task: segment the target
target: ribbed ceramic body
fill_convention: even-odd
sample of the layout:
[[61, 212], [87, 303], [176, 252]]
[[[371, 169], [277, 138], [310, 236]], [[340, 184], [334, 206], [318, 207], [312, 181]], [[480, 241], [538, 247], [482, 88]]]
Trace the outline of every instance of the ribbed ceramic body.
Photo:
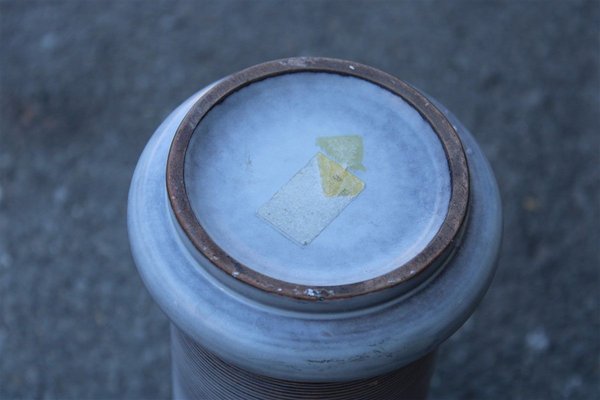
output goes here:
[[422, 399], [426, 398], [430, 378], [433, 371], [435, 355], [431, 353], [397, 370], [381, 375], [353, 381], [321, 382], [301, 382], [278, 379], [256, 374], [224, 362], [175, 327], [171, 329], [174, 397], [178, 399], [224, 399], [291, 400], [309, 399], [320, 400], [379, 400]]
[[[493, 277], [501, 236], [501, 209], [498, 191], [492, 171], [476, 142], [463, 125], [441, 105], [432, 100], [426, 106], [434, 108], [452, 126], [460, 140], [469, 169], [468, 215], [448, 254], [435, 266], [401, 287], [390, 285], [366, 294], [331, 300], [311, 297], [313, 292], [305, 290], [297, 297], [278, 294], [276, 288], [270, 291], [251, 281], [242, 281], [235, 271], [227, 273], [189, 235], [178, 219], [166, 186], [169, 154], [175, 136], [189, 112], [223, 83], [218, 82], [193, 95], [169, 115], [153, 135], [140, 158], [131, 184], [128, 212], [128, 223], [132, 252], [139, 271], [150, 293], [172, 322], [173, 380], [175, 398], [271, 399], [328, 398], [334, 399], [365, 398], [408, 398], [424, 396], [435, 349], [465, 322], [483, 296]], [[310, 60], [294, 59], [294, 68], [313, 65]], [[289, 66], [291, 61], [287, 60], [280, 65]]]

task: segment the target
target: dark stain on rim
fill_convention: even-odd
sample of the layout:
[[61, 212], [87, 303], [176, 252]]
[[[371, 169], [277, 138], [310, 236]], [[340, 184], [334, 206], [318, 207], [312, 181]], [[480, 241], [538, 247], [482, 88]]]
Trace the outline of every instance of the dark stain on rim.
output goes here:
[[[282, 296], [311, 301], [335, 300], [369, 294], [404, 284], [412, 288], [415, 279], [428, 277], [451, 255], [458, 245], [466, 219], [469, 202], [469, 172], [466, 157], [460, 140], [454, 128], [441, 111], [413, 87], [393, 76], [371, 67], [354, 62], [327, 58], [306, 58], [302, 57], [271, 61], [248, 68], [223, 79], [213, 87], [194, 104], [178, 128], [169, 151], [166, 173], [166, 183], [169, 200], [176, 219], [191, 242], [209, 261], [225, 273], [245, 283], [263, 291]], [[276, 279], [260, 273], [234, 259], [215, 243], [202, 226], [193, 211], [186, 190], [184, 176], [185, 156], [192, 136], [199, 123], [208, 112], [231, 94], [252, 83], [276, 76], [296, 72], [323, 72], [356, 77], [373, 83], [401, 97], [419, 112], [424, 119], [431, 125], [441, 142], [447, 158], [451, 179], [451, 194], [448, 212], [438, 232], [423, 250], [408, 262], [385, 274], [371, 279], [351, 284], [328, 286], [319, 286], [296, 284]]]

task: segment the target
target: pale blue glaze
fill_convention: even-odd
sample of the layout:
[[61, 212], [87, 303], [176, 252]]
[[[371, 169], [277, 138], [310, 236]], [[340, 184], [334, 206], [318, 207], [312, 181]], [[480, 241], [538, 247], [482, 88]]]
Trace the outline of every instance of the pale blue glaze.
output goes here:
[[[329, 286], [359, 282], [383, 275], [404, 264], [421, 252], [438, 231], [447, 213], [450, 194], [450, 178], [444, 150], [436, 134], [420, 114], [400, 97], [374, 84], [361, 79], [328, 73], [294, 73], [267, 79], [243, 88], [232, 94], [208, 113], [194, 133], [186, 157], [185, 179], [188, 196], [197, 218], [214, 241], [238, 261], [267, 276], [297, 284]], [[358, 135], [363, 141], [365, 170], [350, 170], [365, 183], [365, 188], [308, 246], [300, 246], [288, 239], [257, 215], [257, 211], [318, 152], [323, 152], [316, 143], [318, 137]]]
[[303, 381], [325, 381], [358, 379], [391, 371], [422, 356], [435, 348], [465, 322], [486, 291], [493, 277], [501, 236], [501, 211], [499, 194], [493, 174], [485, 158], [473, 138], [454, 116], [443, 110], [457, 129], [467, 153], [471, 176], [471, 204], [469, 222], [462, 244], [448, 265], [436, 276], [408, 295], [374, 306], [350, 302], [346, 312], [328, 309], [327, 302], [287, 306], [281, 297], [260, 292], [217, 270], [197, 252], [193, 251], [189, 242], [178, 228], [170, 210], [165, 187], [165, 167], [169, 147], [178, 125], [187, 111], [204, 92], [198, 92], [173, 112], [158, 129], [149, 142], [140, 159], [134, 175], [129, 196], [128, 223], [132, 252], [141, 275], [150, 293], [176, 326], [224, 360], [254, 372], [279, 378]]

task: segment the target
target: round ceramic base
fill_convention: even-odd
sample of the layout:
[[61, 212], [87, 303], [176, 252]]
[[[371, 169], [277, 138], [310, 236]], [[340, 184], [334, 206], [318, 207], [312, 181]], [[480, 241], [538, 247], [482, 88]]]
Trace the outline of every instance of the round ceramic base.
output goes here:
[[371, 67], [330, 59], [291, 59], [262, 64], [231, 76], [218, 83], [192, 106], [174, 137], [167, 165], [167, 187], [173, 212], [180, 226], [195, 248], [216, 267], [248, 285], [270, 293], [306, 300], [334, 300], [370, 294], [393, 288], [393, 294], [408, 290], [434, 273], [459, 244], [461, 230], [468, 211], [469, 188], [468, 168], [460, 138], [442, 113], [417, 91], [403, 82]]
[[233, 93], [209, 111], [195, 130], [186, 154], [185, 181], [188, 196], [197, 219], [217, 245], [234, 259], [260, 273], [283, 281], [307, 285], [332, 286], [365, 281], [385, 274], [409, 261], [423, 250], [439, 230], [447, 214], [451, 188], [448, 163], [440, 140], [420, 114], [400, 97], [368, 81], [332, 73], [294, 73], [269, 78], [252, 84]]

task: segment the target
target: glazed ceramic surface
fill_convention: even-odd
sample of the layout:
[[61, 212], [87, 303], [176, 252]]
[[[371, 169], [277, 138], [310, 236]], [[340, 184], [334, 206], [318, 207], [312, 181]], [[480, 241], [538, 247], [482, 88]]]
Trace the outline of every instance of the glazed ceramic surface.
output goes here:
[[[275, 77], [244, 87], [211, 110], [194, 132], [185, 162], [186, 187], [196, 217], [219, 247], [262, 274], [288, 282], [310, 285], [341, 285], [380, 276], [419, 253], [439, 230], [448, 209], [450, 177], [443, 149], [429, 124], [401, 98], [362, 79], [329, 73], [294, 73]], [[370, 377], [395, 370], [431, 352], [467, 319], [481, 299], [493, 276], [501, 235], [500, 199], [492, 171], [472, 136], [453, 115], [438, 104], [461, 138], [470, 171], [469, 213], [460, 247], [439, 271], [407, 293], [331, 305], [326, 302], [309, 303], [257, 290], [218, 269], [192, 245], [174, 217], [165, 187], [167, 159], [172, 140], [187, 111], [210, 90], [209, 86], [190, 97], [161, 124], [145, 148], [134, 174], [129, 197], [128, 222], [132, 252], [141, 275], [153, 297], [177, 328], [225, 361], [258, 374], [296, 381], [343, 381]], [[315, 212], [303, 227], [287, 209]]]
[[[443, 148], [431, 127], [420, 114], [401, 98], [374, 84], [361, 79], [328, 73], [307, 73], [281, 75], [254, 83], [234, 93], [208, 113], [194, 133], [186, 158], [185, 176], [187, 192], [199, 221], [218, 245], [240, 262], [266, 275], [285, 281], [310, 285], [338, 285], [366, 280], [385, 274], [416, 256], [428, 244], [439, 229], [447, 213], [450, 194], [450, 178]], [[327, 196], [323, 191], [318, 165], [307, 165], [315, 156], [329, 159], [330, 153], [345, 146], [355, 146], [361, 157], [348, 169], [364, 187], [356, 196]], [[281, 207], [292, 206], [307, 208], [298, 220], [281, 220], [281, 227], [274, 227], [258, 213], [281, 188], [287, 185]], [[324, 228], [305, 246], [285, 236], [287, 224]], [[329, 205], [338, 213], [330, 221], [328, 213], [318, 213]], [[309, 168], [303, 182], [295, 176]], [[313, 219], [308, 218], [312, 210], [316, 215]], [[302, 189], [293, 193], [294, 185]]]

